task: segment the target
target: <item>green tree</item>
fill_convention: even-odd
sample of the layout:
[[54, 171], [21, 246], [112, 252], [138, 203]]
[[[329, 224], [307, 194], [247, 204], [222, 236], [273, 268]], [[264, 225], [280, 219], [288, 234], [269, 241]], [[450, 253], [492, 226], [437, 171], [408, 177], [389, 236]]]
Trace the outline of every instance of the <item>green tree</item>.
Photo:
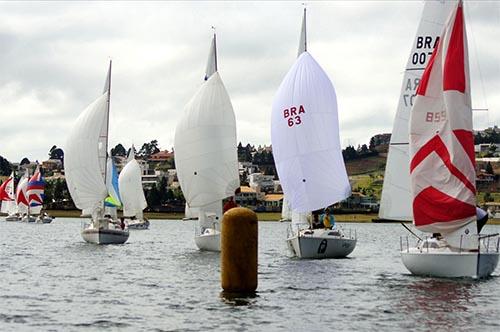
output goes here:
[[490, 162], [488, 162], [486, 166], [486, 170], [485, 168], [486, 173], [493, 175], [494, 175], [494, 171], [492, 166]]
[[64, 158], [64, 153], [62, 149], [57, 147], [56, 145], [53, 145], [51, 149], [49, 150], [49, 154], [48, 154], [50, 159], [57, 159], [62, 161]]
[[23, 165], [31, 163], [29, 162], [31, 161], [27, 158], [25, 157], [21, 160], [20, 165]]
[[0, 175], [7, 176], [11, 173], [12, 169], [12, 167], [9, 161], [1, 156], [0, 157]]
[[148, 158], [153, 154], [154, 154], [161, 151], [160, 150], [158, 146], [158, 142], [157, 140], [153, 140], [149, 143], [144, 143], [138, 153], [141, 157], [146, 159]]
[[114, 156], [120, 156], [125, 157], [127, 154], [127, 150], [123, 147], [124, 146], [120, 143], [115, 146], [115, 147], [111, 149], [111, 155]]

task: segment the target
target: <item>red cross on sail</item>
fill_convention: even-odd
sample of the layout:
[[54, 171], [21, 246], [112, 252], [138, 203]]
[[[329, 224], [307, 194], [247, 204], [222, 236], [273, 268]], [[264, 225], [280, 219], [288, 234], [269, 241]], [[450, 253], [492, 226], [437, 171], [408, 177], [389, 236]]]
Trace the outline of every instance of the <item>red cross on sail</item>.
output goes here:
[[450, 233], [475, 220], [476, 216], [475, 201], [475, 165], [472, 118], [466, 31], [464, 23], [462, 3], [460, 1], [448, 20], [438, 45], [435, 49], [422, 77], [410, 118], [410, 149], [411, 161], [410, 166], [414, 223], [420, 230], [435, 233]]

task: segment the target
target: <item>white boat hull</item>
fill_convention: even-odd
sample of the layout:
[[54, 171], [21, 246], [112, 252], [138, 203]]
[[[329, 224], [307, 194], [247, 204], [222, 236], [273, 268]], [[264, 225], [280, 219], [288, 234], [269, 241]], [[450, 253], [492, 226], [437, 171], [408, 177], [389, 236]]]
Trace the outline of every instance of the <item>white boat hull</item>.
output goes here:
[[21, 220], [21, 222], [27, 222], [32, 223], [36, 222], [36, 217], [30, 215], [28, 216], [23, 216]]
[[122, 244], [126, 242], [129, 238], [129, 234], [128, 230], [110, 229], [104, 229], [88, 228], [81, 231], [82, 237], [86, 242], [96, 244]]
[[431, 250], [428, 253], [425, 249], [421, 252], [418, 248], [413, 248], [408, 251], [401, 252], [403, 262], [406, 268], [413, 274], [422, 276], [445, 277], [449, 278], [462, 277], [482, 278], [491, 275], [498, 265], [499, 254], [495, 252], [484, 253], [472, 252], [452, 252], [454, 251], [439, 252]]
[[219, 252], [221, 251], [220, 246], [220, 232], [216, 230], [212, 229], [206, 229], [203, 234], [199, 235], [195, 235], [195, 242], [197, 247], [201, 250]]
[[150, 224], [149, 221], [145, 220], [129, 220], [127, 223], [129, 229], [142, 230], [146, 230], [148, 229]]
[[21, 220], [21, 217], [17, 215], [10, 215], [5, 218], [5, 221], [16, 222]]
[[348, 256], [355, 248], [357, 241], [356, 239], [343, 236], [329, 235], [330, 230], [305, 230], [307, 231], [302, 230], [297, 234], [293, 235], [287, 239], [288, 246], [295, 255], [299, 258], [315, 259], [332, 258], [342, 258]]
[[45, 216], [47, 217], [37, 217], [36, 222], [39, 223], [48, 224], [52, 222], [53, 220], [53, 218], [51, 217]]

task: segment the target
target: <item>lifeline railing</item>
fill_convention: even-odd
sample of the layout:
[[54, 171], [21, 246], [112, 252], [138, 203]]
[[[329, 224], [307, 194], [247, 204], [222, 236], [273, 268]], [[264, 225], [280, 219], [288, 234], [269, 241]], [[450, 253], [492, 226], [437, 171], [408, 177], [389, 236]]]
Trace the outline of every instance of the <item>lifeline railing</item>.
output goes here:
[[[477, 252], [484, 253], [500, 253], [500, 240], [499, 233], [493, 233], [495, 234], [475, 235], [466, 235], [470, 238], [473, 237], [477, 237], [478, 245]], [[430, 244], [436, 243], [427, 241], [432, 237], [427, 236], [422, 239], [418, 239], [416, 242], [415, 247], [418, 248], [420, 253], [429, 252], [429, 248], [434, 248]], [[408, 236], [400, 236], [400, 251], [403, 252], [403, 251], [410, 252], [410, 242]], [[461, 235], [460, 240], [460, 244], [458, 250], [460, 254], [463, 250], [467, 250], [463, 248], [464, 240], [465, 235]]]

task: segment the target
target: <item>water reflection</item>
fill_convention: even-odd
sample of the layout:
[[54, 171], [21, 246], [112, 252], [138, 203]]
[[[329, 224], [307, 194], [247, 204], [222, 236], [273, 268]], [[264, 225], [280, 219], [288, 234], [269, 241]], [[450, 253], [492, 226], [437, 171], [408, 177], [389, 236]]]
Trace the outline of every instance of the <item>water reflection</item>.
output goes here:
[[254, 292], [248, 293], [235, 293], [222, 291], [220, 294], [220, 298], [221, 298], [223, 303], [233, 306], [248, 306], [256, 304], [257, 302], [258, 295]]
[[476, 303], [472, 295], [476, 282], [471, 280], [459, 280], [422, 278], [416, 277], [418, 280], [412, 280], [405, 286], [406, 290], [400, 300], [400, 306], [404, 314], [411, 316], [418, 316], [416, 321], [420, 321], [424, 328], [435, 329], [433, 328], [446, 329], [452, 329], [456, 326], [457, 320], [462, 321], [467, 318], [460, 313], [469, 311], [471, 307], [475, 307]]

